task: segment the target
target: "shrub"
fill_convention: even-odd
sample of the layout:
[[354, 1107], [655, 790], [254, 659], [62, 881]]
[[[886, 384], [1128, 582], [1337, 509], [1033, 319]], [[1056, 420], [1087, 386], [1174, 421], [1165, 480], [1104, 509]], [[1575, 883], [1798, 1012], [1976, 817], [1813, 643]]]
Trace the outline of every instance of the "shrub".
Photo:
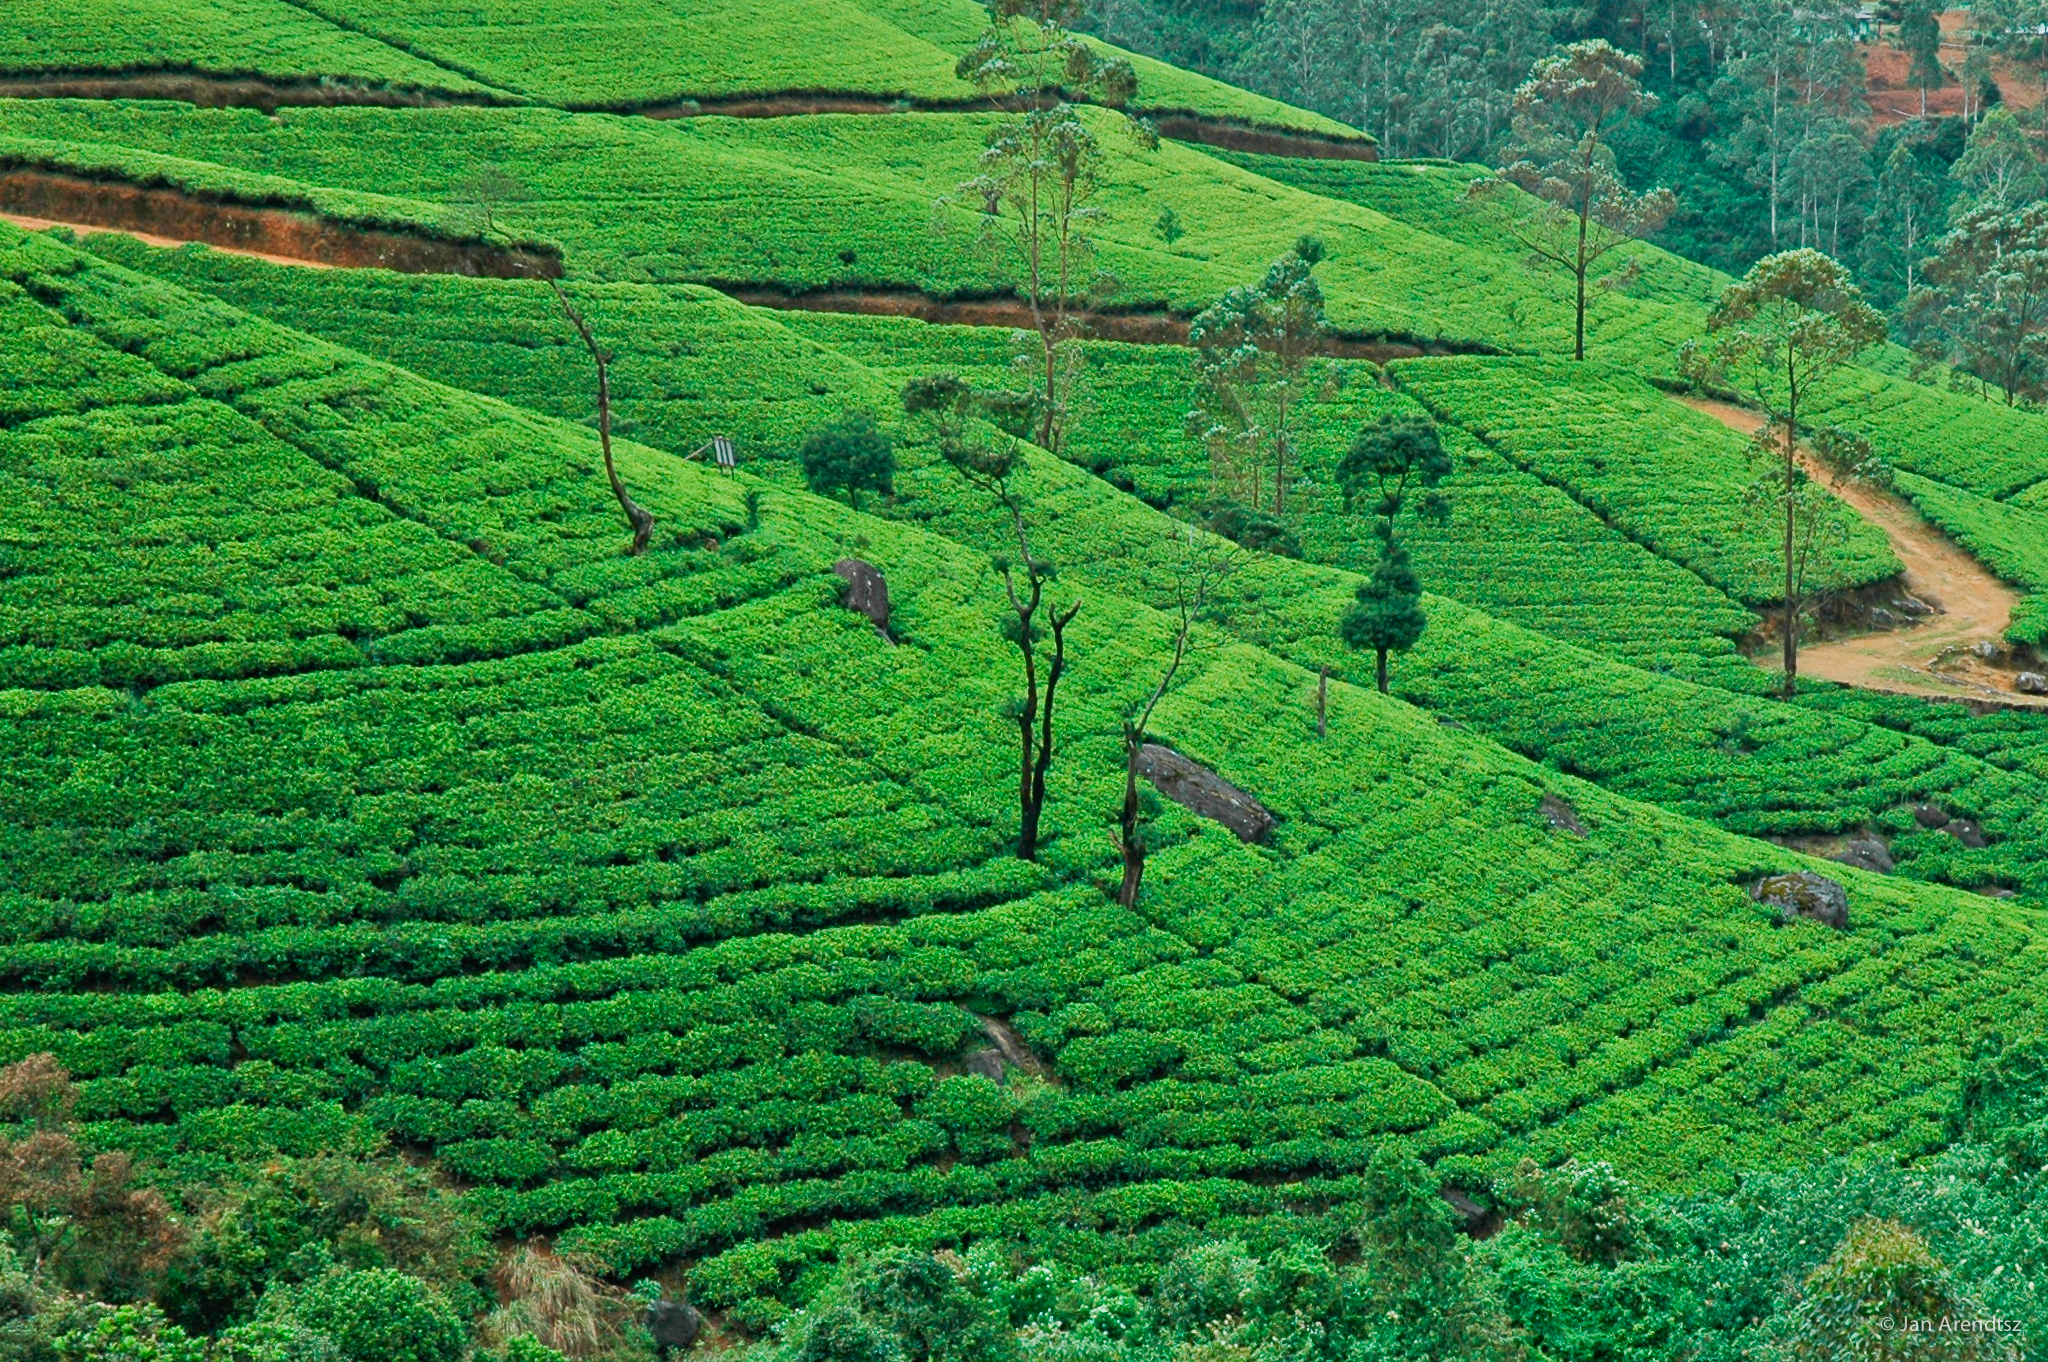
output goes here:
[[419, 1279], [388, 1269], [334, 1272], [301, 1288], [281, 1293], [276, 1315], [332, 1337], [344, 1362], [459, 1362], [467, 1348], [465, 1325], [444, 1297]]
[[56, 1355], [65, 1362], [203, 1362], [202, 1345], [177, 1326], [169, 1323], [155, 1306], [121, 1306], [99, 1316], [91, 1326], [64, 1333], [55, 1340]]
[[808, 487], [822, 495], [845, 494], [851, 505], [858, 509], [861, 491], [871, 490], [887, 495], [892, 494], [896, 462], [893, 444], [867, 411], [849, 412], [812, 430], [800, 452], [800, 461]]

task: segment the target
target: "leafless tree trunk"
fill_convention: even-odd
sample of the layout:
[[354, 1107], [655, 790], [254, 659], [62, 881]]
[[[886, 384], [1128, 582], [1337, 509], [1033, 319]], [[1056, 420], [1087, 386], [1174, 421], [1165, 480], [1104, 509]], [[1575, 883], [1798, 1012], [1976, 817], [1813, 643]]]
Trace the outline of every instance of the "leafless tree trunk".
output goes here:
[[549, 283], [567, 317], [582, 339], [594, 360], [598, 376], [597, 397], [600, 441], [605, 470], [610, 487], [628, 521], [634, 536], [628, 551], [629, 556], [640, 555], [647, 546], [655, 521], [654, 516], [631, 498], [616, 469], [610, 439], [610, 401], [607, 358], [596, 342], [590, 328], [559, 284], [550, 279]]
[[1175, 586], [1175, 621], [1167, 666], [1149, 696], [1123, 720], [1124, 789], [1115, 844], [1122, 858], [1122, 877], [1117, 901], [1126, 908], [1135, 906], [1142, 881], [1146, 851], [1140, 815], [1138, 763], [1151, 717], [1177, 678], [1191, 648], [1194, 627], [1223, 578], [1235, 570], [1240, 552], [1232, 544], [1207, 542], [1191, 527], [1182, 527], [1182, 559]]

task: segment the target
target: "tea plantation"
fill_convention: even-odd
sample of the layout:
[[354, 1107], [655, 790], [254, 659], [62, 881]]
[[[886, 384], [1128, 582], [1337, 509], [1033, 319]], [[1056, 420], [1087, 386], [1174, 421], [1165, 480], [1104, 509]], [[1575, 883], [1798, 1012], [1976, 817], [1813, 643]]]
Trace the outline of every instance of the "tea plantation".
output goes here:
[[[906, 384], [942, 372], [991, 393], [1032, 384], [1037, 335], [980, 323], [1026, 287], [960, 192], [1000, 119], [954, 71], [986, 19], [970, 0], [588, 4], [67, 0], [1, 18], [0, 210], [85, 180], [98, 200], [276, 210], [271, 220], [558, 256], [562, 281], [326, 268], [98, 232], [0, 230], [0, 1190], [0, 1357], [381, 1362], [395, 1353], [296, 1333], [335, 1282], [428, 1295], [460, 1323], [444, 1362], [653, 1357], [655, 1300], [693, 1302], [709, 1345], [764, 1359], [1354, 1362], [1306, 1324], [1264, 1351], [1190, 1336], [1178, 1352], [1066, 1348], [1077, 1318], [1135, 1348], [1138, 1309], [1182, 1310], [1202, 1272], [1323, 1280], [1412, 1223], [1446, 1242], [1428, 1290], [1480, 1301], [1513, 1347], [1369, 1355], [1691, 1359], [1663, 1330], [1789, 1272], [1713, 1212], [1843, 1237], [1796, 1189], [1879, 1208], [1935, 1178], [1953, 1263], [2029, 1253], [2043, 1176], [2031, 1041], [2048, 1028], [2048, 712], [1806, 682], [1782, 699], [1757, 635], [1783, 589], [1743, 436], [1675, 400], [1677, 359], [1729, 279], [1650, 247], [1589, 316], [1590, 358], [1572, 361], [1568, 279], [1531, 270], [1501, 208], [1467, 198], [1474, 167], [1281, 156], [1282, 134], [1360, 140], [1336, 122], [1141, 58], [1136, 107], [1242, 133], [1242, 151], [1138, 134], [1110, 108], [1076, 113], [1102, 144], [1090, 315], [1169, 342], [1078, 339], [1065, 439], [980, 470], [999, 404], [949, 427], [905, 412]], [[2048, 636], [2048, 418], [1916, 381], [1902, 351], [1877, 345], [1844, 370], [1813, 418], [1864, 436], [1920, 516], [2025, 598], [2000, 647]], [[1183, 324], [1308, 238], [1334, 341], [1308, 363], [1280, 547], [1233, 550], [1191, 414], [1201, 376]], [[1408, 500], [1388, 522], [1425, 586], [1421, 639], [1394, 651], [1387, 694], [1339, 627], [1384, 559], [1369, 508], [1343, 490], [1356, 439], [1388, 418], [1441, 439], [1445, 517]], [[865, 1353], [828, 1321], [880, 1315], [860, 1284], [922, 1270], [955, 1291], [1018, 1293], [1014, 1348], [980, 1353], [959, 1320]], [[1885, 598], [1903, 567], [1883, 528], [1830, 501], [1813, 589]], [[853, 413], [871, 416], [893, 472], [859, 500], [814, 492], [816, 432]], [[1126, 751], [1141, 729], [1269, 818], [1248, 838]], [[172, 77], [284, 89], [276, 101], [91, 98], [32, 82]], [[75, 1272], [112, 1189], [164, 1248], [125, 1276]], [[1019, 858], [1019, 740], [1058, 685], [1038, 855]], [[1638, 1345], [1535, 1349], [1571, 1292], [1643, 1324]], [[1758, 880], [1800, 870], [1835, 882], [1844, 920], [1756, 902]], [[406, 1249], [435, 1215], [459, 1221], [475, 1252], [437, 1277]], [[537, 1322], [536, 1262], [598, 1323], [587, 1338]], [[847, 558], [887, 579], [881, 618], [850, 608]], [[641, 553], [605, 479], [613, 464], [654, 527]], [[2028, 1258], [1988, 1298], [2042, 1318]], [[1062, 624], [1021, 626], [1006, 603], [1036, 580]], [[1126, 783], [1145, 823], [1142, 885], [1128, 881]], [[604, 443], [591, 361], [565, 298], [609, 361]], [[1588, 1254], [1575, 1226], [1662, 1226]], [[1215, 594], [1190, 607], [1191, 562], [1228, 560]], [[266, 1248], [263, 1216], [327, 1227]], [[259, 1282], [226, 1307], [223, 1262]], [[1019, 640], [1041, 668], [1019, 701]]]

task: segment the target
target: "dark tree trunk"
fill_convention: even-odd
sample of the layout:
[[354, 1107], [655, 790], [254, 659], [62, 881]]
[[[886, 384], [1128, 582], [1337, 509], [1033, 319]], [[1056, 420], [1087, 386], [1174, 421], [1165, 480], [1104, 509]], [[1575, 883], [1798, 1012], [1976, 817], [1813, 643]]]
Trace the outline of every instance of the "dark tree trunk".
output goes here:
[[1585, 353], [1586, 277], [1588, 267], [1586, 252], [1587, 248], [1589, 205], [1581, 209], [1578, 227], [1578, 242], [1575, 275], [1575, 360], [1583, 361]]
[[1018, 620], [1018, 644], [1021, 653], [1025, 679], [1025, 697], [1017, 715], [1020, 737], [1019, 795], [1020, 825], [1017, 855], [1020, 860], [1035, 861], [1038, 829], [1038, 806], [1033, 797], [1033, 779], [1039, 696], [1037, 682], [1035, 643], [1032, 627], [1041, 596], [1042, 584], [1034, 578], [1024, 603], [1016, 604], [1014, 594], [1012, 599]]
[[1785, 606], [1783, 655], [1784, 663], [1783, 698], [1792, 699], [1796, 689], [1800, 582], [1796, 569], [1796, 526], [1797, 412], [1799, 404], [1798, 376], [1792, 347], [1788, 346], [1786, 362], [1787, 378], [1787, 410], [1784, 437], [1784, 475], [1785, 521], [1783, 537]]
[[1319, 739], [1326, 738], [1327, 692], [1329, 670], [1327, 666], [1320, 669], [1317, 699], [1317, 734]]
[[1376, 670], [1378, 692], [1384, 695], [1388, 693], [1388, 649], [1382, 648], [1377, 650], [1377, 665]]
[[1127, 909], [1135, 906], [1141, 886], [1146, 852], [1139, 823], [1140, 810], [1137, 768], [1138, 756], [1143, 740], [1142, 732], [1127, 722], [1125, 728], [1125, 784], [1120, 816], [1119, 848], [1122, 858], [1122, 877], [1118, 895], [1118, 903]]
[[585, 321], [559, 284], [549, 281], [564, 311], [588, 349], [595, 363], [598, 378], [597, 401], [602, 458], [610, 488], [633, 530], [633, 537], [627, 555], [635, 556], [643, 552], [647, 546], [656, 519], [633, 500], [616, 470], [609, 433], [610, 423], [608, 364]]
[[[1018, 857], [1025, 860], [1035, 860], [1042, 810], [1046, 796], [1046, 780], [1055, 752], [1055, 710], [1057, 687], [1066, 667], [1064, 631], [1081, 606], [1078, 602], [1063, 612], [1053, 611], [1051, 627], [1053, 651], [1047, 673], [1042, 701], [1036, 705], [1037, 730], [1034, 744], [1028, 717], [1020, 716], [1020, 726], [1025, 729], [1023, 786]], [[1034, 649], [1026, 628], [1023, 646], [1027, 653], [1027, 677], [1035, 670]]]
[[1795, 568], [1796, 462], [1796, 428], [1787, 422], [1784, 492], [1786, 503], [1783, 545], [1785, 560], [1784, 590], [1785, 594], [1783, 656], [1784, 666], [1783, 698], [1791, 699], [1796, 687], [1799, 606]]

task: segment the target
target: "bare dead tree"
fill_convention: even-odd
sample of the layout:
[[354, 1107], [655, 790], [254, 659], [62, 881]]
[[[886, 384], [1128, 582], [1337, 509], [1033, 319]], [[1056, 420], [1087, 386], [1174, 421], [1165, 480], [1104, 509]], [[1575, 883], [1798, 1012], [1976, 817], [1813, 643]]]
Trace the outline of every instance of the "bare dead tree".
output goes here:
[[1117, 834], [1113, 837], [1124, 866], [1117, 901], [1126, 908], [1135, 906], [1142, 881], [1146, 851], [1138, 779], [1139, 759], [1151, 718], [1179, 676], [1193, 644], [1193, 629], [1226, 577], [1238, 568], [1243, 551], [1231, 543], [1183, 524], [1175, 573], [1171, 636], [1166, 665], [1148, 696], [1127, 713], [1122, 723], [1125, 766], [1125, 780]]
[[[1002, 514], [1019, 554], [1015, 565], [1006, 556], [994, 559], [1012, 617], [1004, 632], [1019, 650], [1025, 690], [1006, 707], [1019, 727], [1019, 787], [1020, 827], [1016, 855], [1024, 861], [1036, 858], [1049, 769], [1055, 757], [1055, 708], [1059, 683], [1068, 667], [1066, 630], [1082, 607], [1078, 596], [1064, 609], [1046, 599], [1046, 587], [1055, 575], [1054, 563], [1033, 553], [1026, 516], [1029, 502], [1015, 481], [1027, 465], [1014, 431], [1000, 430], [998, 439], [976, 426], [990, 414], [989, 402], [954, 374], [936, 374], [911, 380], [901, 392], [905, 412], [930, 418], [941, 455], [965, 483], [990, 497]], [[1041, 615], [1050, 626], [1050, 658], [1041, 673]]]
[[656, 518], [632, 498], [616, 470], [610, 438], [610, 394], [608, 376], [608, 358], [598, 345], [590, 328], [559, 283], [550, 279], [549, 283], [565, 314], [582, 339], [594, 361], [597, 373], [598, 428], [605, 472], [612, 492], [619, 503], [634, 534], [627, 555], [636, 557], [646, 549]]

